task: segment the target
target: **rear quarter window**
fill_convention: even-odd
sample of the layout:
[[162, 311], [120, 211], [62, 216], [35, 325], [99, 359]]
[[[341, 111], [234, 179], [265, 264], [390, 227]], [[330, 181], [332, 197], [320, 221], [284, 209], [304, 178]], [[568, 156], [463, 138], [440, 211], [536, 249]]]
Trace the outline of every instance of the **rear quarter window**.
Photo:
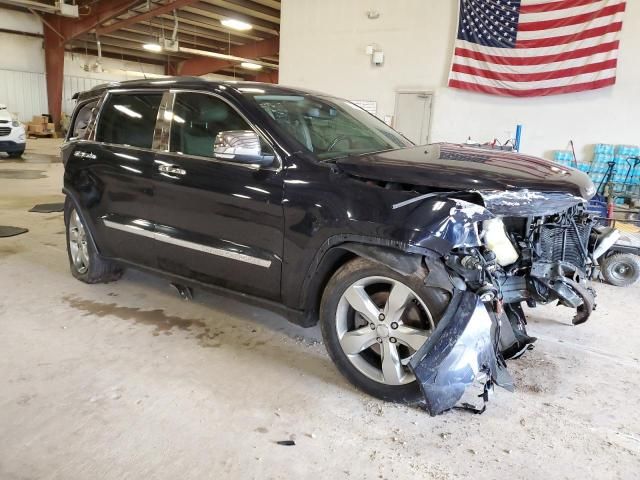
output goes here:
[[95, 108], [97, 104], [97, 100], [91, 101], [79, 106], [73, 118], [73, 123], [70, 127], [68, 136], [69, 140], [84, 139], [88, 129]]
[[153, 139], [157, 114], [162, 97], [162, 93], [126, 93], [121, 94], [109, 94], [101, 110], [96, 133], [96, 141], [113, 144], [145, 148], [151, 148]]

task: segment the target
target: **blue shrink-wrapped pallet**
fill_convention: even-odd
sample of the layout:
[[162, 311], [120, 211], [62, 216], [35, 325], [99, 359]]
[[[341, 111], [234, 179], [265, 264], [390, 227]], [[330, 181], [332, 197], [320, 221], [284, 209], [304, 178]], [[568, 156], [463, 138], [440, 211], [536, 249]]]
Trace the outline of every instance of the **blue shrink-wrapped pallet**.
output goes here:
[[640, 146], [632, 145], [616, 145], [615, 152], [616, 156], [622, 156], [626, 157], [633, 156], [640, 156]]
[[614, 145], [606, 144], [596, 144], [594, 148], [594, 154], [598, 154], [613, 155], [615, 149]]

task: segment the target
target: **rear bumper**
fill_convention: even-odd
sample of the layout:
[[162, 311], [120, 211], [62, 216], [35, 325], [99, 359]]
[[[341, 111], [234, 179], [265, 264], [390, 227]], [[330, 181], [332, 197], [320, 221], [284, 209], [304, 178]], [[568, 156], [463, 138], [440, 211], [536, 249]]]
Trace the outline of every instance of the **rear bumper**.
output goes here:
[[24, 151], [26, 147], [26, 143], [19, 143], [14, 141], [8, 140], [0, 140], [0, 152], [12, 153], [22, 151]]

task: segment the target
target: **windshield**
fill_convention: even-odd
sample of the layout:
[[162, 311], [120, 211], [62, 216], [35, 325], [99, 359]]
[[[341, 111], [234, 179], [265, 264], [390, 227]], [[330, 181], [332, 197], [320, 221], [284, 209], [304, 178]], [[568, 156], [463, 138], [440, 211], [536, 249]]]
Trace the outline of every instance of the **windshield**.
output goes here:
[[289, 135], [294, 138], [320, 159], [332, 159], [353, 154], [362, 154], [412, 146], [411, 142], [380, 120], [359, 107], [345, 100], [322, 96], [275, 94], [250, 94], [258, 105]]

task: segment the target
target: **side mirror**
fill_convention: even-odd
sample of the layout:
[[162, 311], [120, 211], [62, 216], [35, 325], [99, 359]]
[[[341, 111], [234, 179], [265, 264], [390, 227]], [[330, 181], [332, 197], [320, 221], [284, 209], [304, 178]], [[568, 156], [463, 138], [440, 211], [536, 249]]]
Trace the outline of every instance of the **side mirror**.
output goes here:
[[223, 160], [241, 163], [262, 165], [265, 166], [273, 163], [274, 157], [272, 154], [263, 154], [259, 137], [253, 130], [232, 130], [230, 131], [223, 131], [217, 134], [214, 144], [214, 157]]

